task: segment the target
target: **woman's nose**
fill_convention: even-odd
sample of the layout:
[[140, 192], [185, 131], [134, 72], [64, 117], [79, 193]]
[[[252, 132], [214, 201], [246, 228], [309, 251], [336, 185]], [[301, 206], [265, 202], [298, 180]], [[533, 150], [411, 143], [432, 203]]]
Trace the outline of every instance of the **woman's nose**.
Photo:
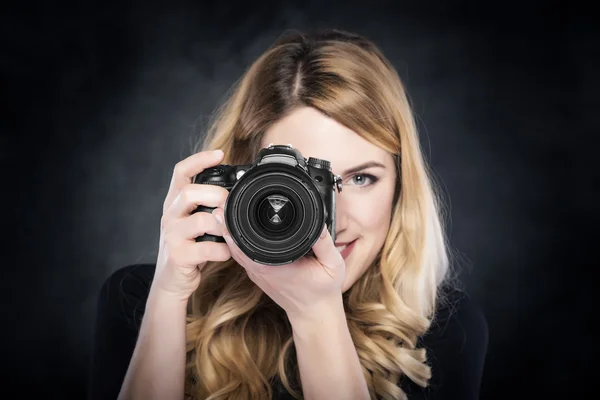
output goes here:
[[340, 193], [336, 193], [336, 208], [335, 212], [336, 220], [336, 231], [337, 235], [346, 229], [348, 224], [347, 207], [344, 201], [344, 196]]

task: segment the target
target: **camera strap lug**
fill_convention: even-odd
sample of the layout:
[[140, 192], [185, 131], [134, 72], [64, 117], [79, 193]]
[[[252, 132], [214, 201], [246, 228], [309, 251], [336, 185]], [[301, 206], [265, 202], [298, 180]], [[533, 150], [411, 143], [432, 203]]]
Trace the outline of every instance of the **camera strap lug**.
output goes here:
[[340, 175], [335, 175], [334, 180], [334, 189], [337, 189], [338, 192], [342, 192], [342, 179]]

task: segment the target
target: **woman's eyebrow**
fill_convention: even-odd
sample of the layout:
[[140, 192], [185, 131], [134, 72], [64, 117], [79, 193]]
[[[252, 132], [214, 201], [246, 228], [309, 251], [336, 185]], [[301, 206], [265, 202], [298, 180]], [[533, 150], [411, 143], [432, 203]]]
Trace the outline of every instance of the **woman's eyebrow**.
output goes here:
[[358, 172], [365, 169], [372, 167], [375, 167], [386, 168], [384, 165], [378, 162], [372, 161], [368, 161], [370, 162], [367, 162], [357, 166], [344, 171], [342, 175], [346, 175]]

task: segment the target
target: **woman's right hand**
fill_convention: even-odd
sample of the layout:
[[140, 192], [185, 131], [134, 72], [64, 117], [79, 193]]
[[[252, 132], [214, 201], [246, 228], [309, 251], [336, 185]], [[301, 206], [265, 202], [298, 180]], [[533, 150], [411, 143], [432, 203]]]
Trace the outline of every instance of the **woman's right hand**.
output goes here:
[[195, 238], [206, 233], [220, 235], [220, 229], [213, 215], [206, 212], [191, 213], [200, 205], [208, 207], [223, 207], [229, 193], [227, 189], [218, 186], [192, 183], [192, 178], [207, 168], [218, 165], [223, 157], [223, 151], [218, 150], [196, 153], [176, 164], [168, 193], [163, 206], [159, 250], [154, 278], [152, 287], [186, 302], [200, 283], [202, 269], [207, 261], [227, 261], [231, 256], [227, 244], [207, 241], [196, 243]]

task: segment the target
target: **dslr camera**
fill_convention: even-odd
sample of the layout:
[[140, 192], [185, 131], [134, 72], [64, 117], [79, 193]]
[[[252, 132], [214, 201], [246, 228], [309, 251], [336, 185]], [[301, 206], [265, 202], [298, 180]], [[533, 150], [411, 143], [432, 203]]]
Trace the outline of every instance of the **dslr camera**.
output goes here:
[[[329, 161], [311, 157], [307, 159], [297, 150], [290, 145], [271, 145], [260, 150], [254, 162], [244, 165], [232, 165], [222, 164], [205, 170], [195, 176], [193, 183], [217, 185], [230, 191], [224, 207], [224, 217], [226, 226], [234, 242], [248, 257], [258, 263], [269, 265], [282, 265], [291, 263], [308, 254], [312, 254], [312, 248], [319, 238], [325, 223], [334, 241], [336, 232], [335, 223], [335, 191], [342, 192], [342, 178], [332, 173]], [[196, 242], [207, 241], [224, 242], [223, 237], [206, 234], [196, 238]], [[192, 212], [212, 212], [214, 208], [199, 206]]]

